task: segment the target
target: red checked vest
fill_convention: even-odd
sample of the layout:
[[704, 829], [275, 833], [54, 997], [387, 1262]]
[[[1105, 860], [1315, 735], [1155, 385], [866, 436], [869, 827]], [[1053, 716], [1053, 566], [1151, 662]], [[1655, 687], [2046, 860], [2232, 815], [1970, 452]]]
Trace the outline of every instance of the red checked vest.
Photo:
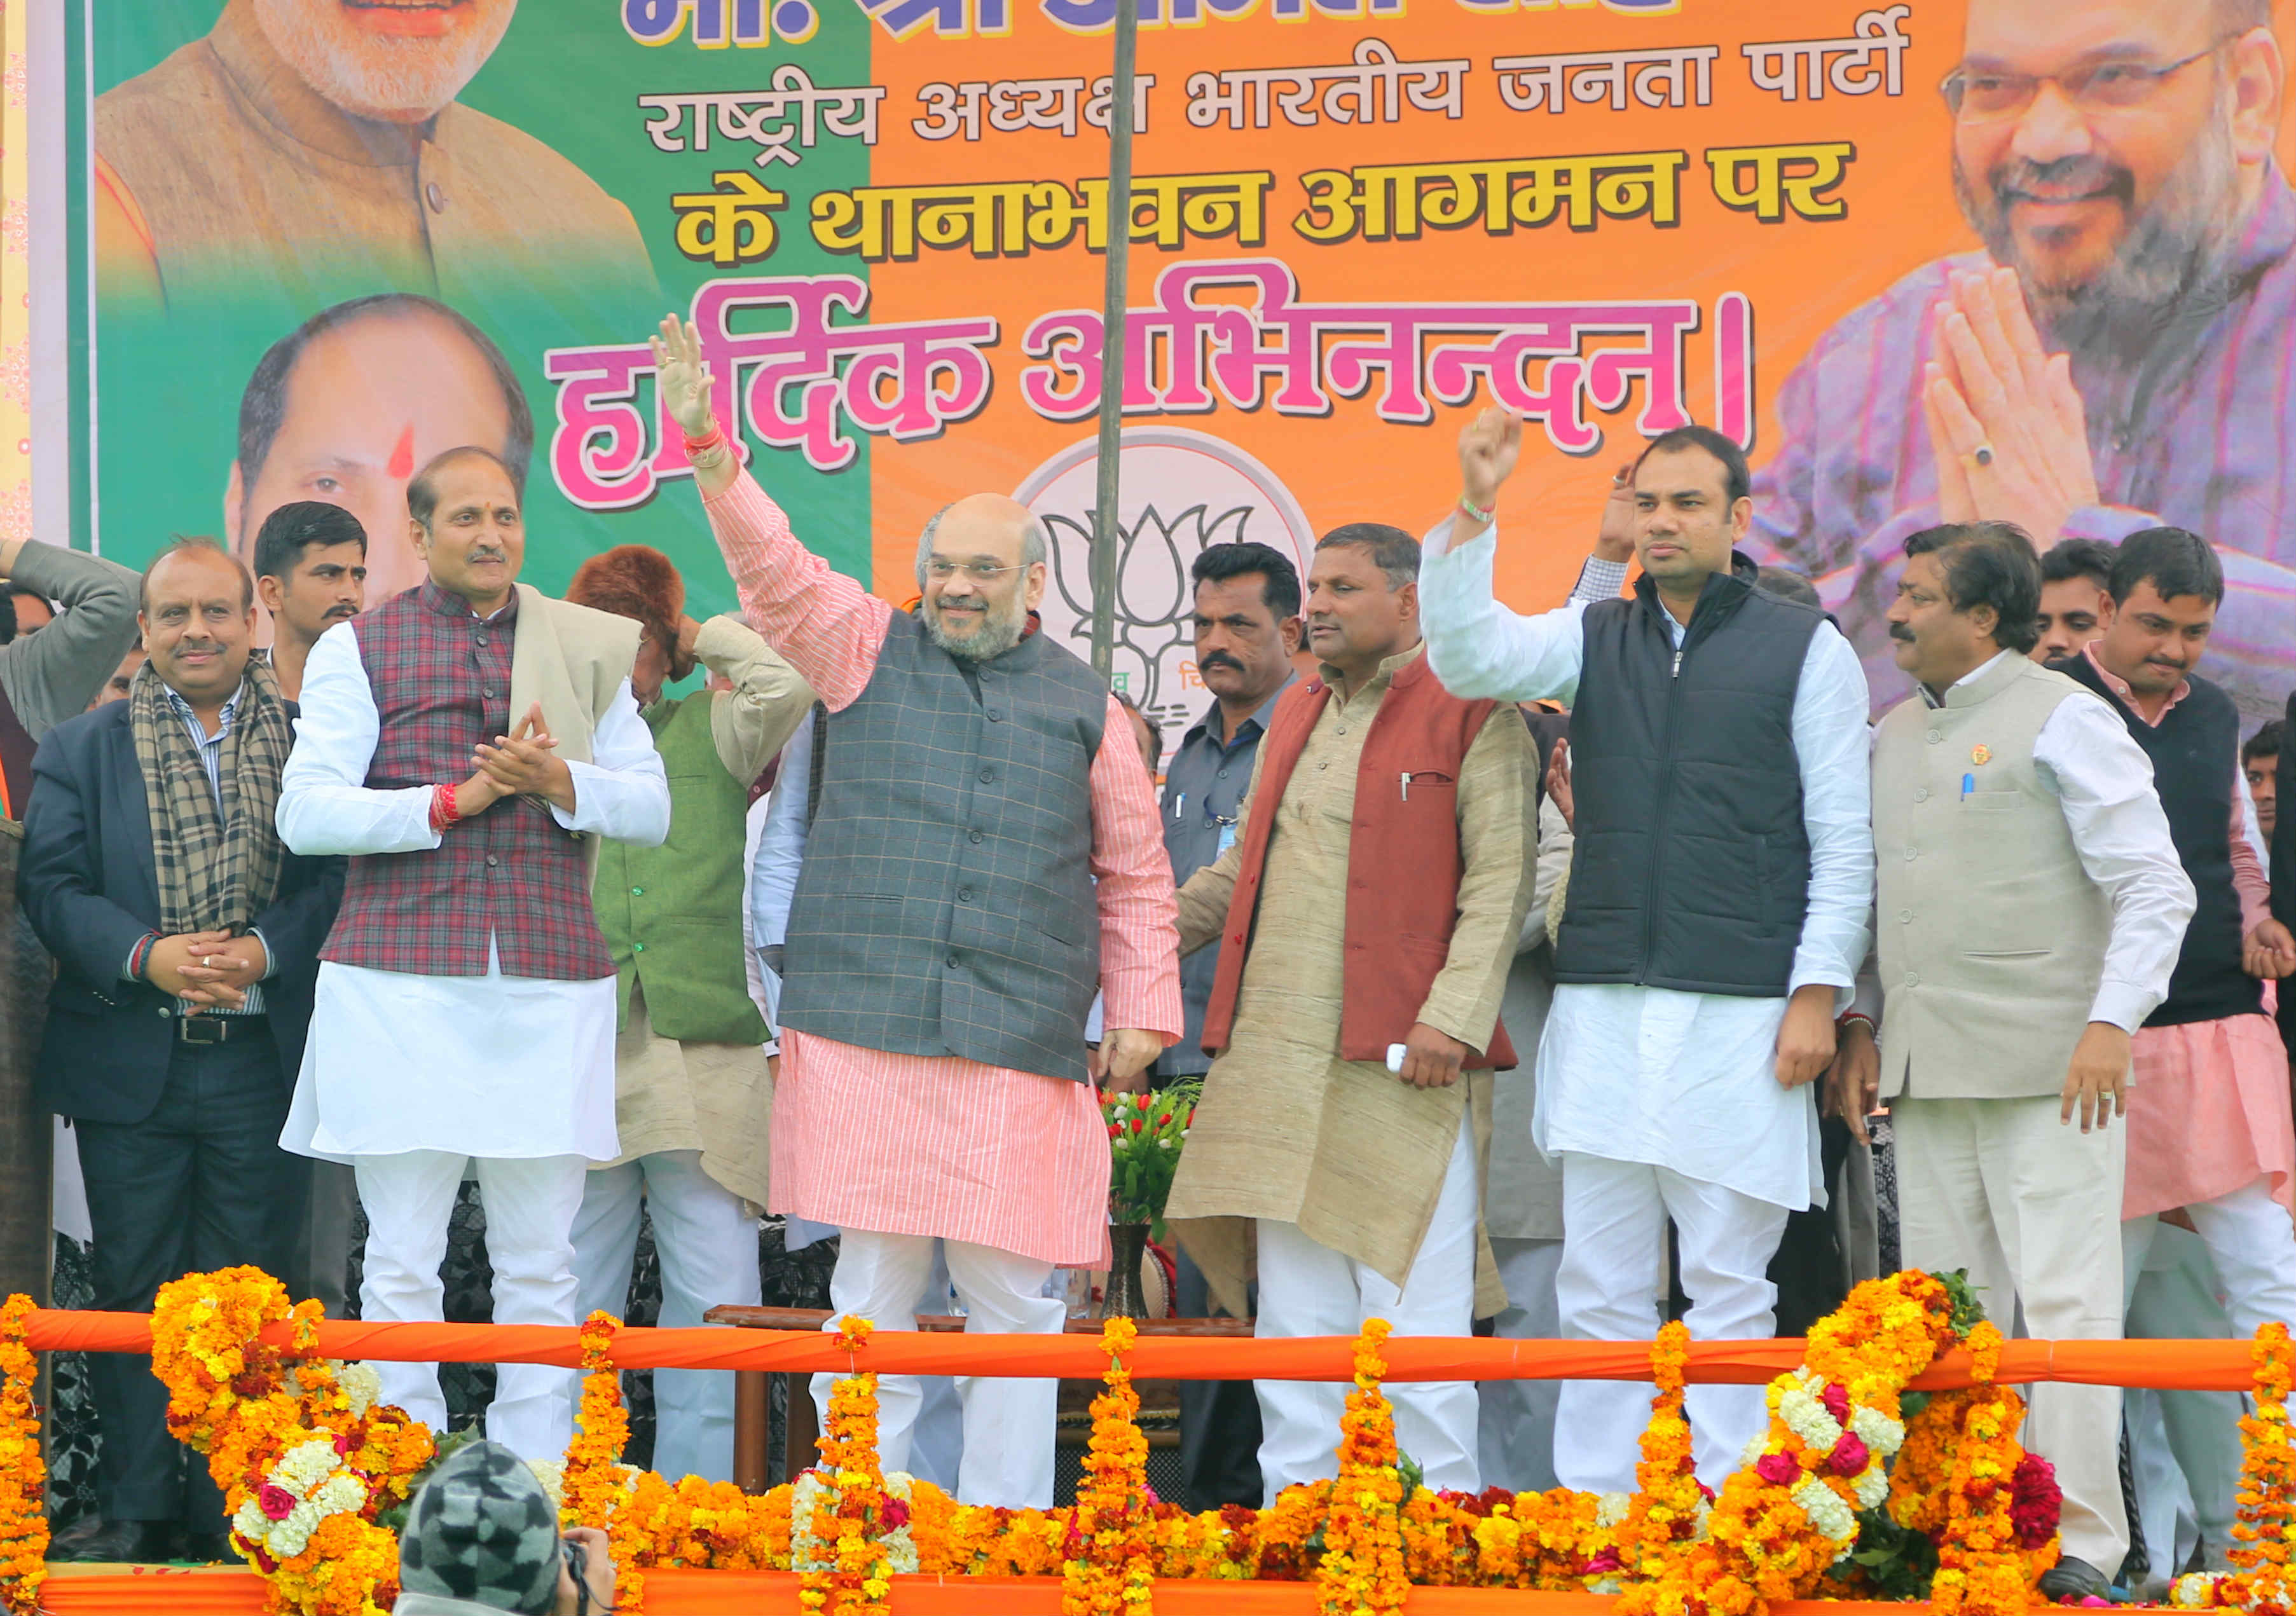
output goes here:
[[[1339, 1053], [1342, 1060], [1384, 1062], [1389, 1046], [1405, 1041], [1448, 956], [1464, 864], [1457, 824], [1458, 783], [1464, 757], [1496, 703], [1462, 701], [1443, 688], [1421, 656], [1396, 673], [1373, 718], [1360, 757], [1344, 904], [1344, 991]], [[1320, 677], [1286, 690], [1261, 743], [1261, 773], [1252, 795], [1238, 874], [1221, 936], [1218, 969], [1203, 1024], [1203, 1047], [1216, 1055], [1229, 1041], [1272, 831], [1291, 775], [1331, 693]], [[1468, 1069], [1513, 1068], [1517, 1061], [1503, 1025], [1495, 1021], [1488, 1051], [1469, 1053]], [[1412, 783], [1406, 793], [1398, 783], [1406, 774]]]
[[[442, 976], [485, 974], [491, 935], [504, 976], [586, 980], [615, 974], [594, 909], [583, 839], [559, 827], [545, 807], [512, 797], [449, 830], [438, 849], [352, 857], [343, 900], [321, 958], [372, 969]], [[471, 774], [473, 747], [510, 729], [509, 700], [517, 607], [483, 622], [459, 599], [427, 582], [354, 620], [353, 631], [380, 716], [380, 731], [365, 783], [373, 790], [391, 790], [461, 781]]]

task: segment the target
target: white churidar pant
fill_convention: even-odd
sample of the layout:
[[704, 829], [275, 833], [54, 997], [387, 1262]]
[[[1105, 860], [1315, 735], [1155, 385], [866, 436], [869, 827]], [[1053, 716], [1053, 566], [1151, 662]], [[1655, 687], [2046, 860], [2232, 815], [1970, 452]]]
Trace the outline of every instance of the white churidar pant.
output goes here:
[[[661, 1327], [701, 1327], [705, 1312], [718, 1305], [756, 1305], [759, 1300], [758, 1220], [738, 1198], [703, 1171], [699, 1150], [657, 1152], [619, 1165], [589, 1170], [572, 1235], [579, 1317], [602, 1310], [619, 1317], [625, 1315], [643, 1209], [651, 1213], [662, 1287]], [[692, 1473], [710, 1481], [733, 1480], [734, 1380], [732, 1372], [658, 1368], [652, 1371], [657, 1428], [652, 1468], [673, 1481]]]
[[[2087, 1134], [2061, 1120], [2062, 1101], [2055, 1095], [2001, 1099], [1923, 1099], [1904, 1095], [1890, 1103], [1899, 1187], [1902, 1265], [1942, 1274], [1964, 1267], [1990, 1317], [2005, 1330], [2021, 1304], [2025, 1332], [2040, 1340], [2117, 1340], [2123, 1335], [2122, 1243], [2105, 1233], [2118, 1225], [2126, 1180], [2126, 1126], [2118, 1120]], [[2030, 1387], [2023, 1443], [2052, 1461], [2062, 1495], [2062, 1551], [2112, 1577], [2127, 1553], [2128, 1530], [2120, 1478], [2120, 1390], [2053, 1382]]]
[[[1555, 1284], [1563, 1339], [1633, 1341], [1653, 1339], [1660, 1321], [1656, 1294], [1664, 1283], [1668, 1220], [1677, 1231], [1682, 1285], [1691, 1305], [1684, 1322], [1693, 1340], [1763, 1339], [1775, 1333], [1775, 1289], [1766, 1275], [1788, 1218], [1786, 1208], [1666, 1169], [1574, 1153], [1563, 1156], [1563, 1217], [1567, 1236]], [[1557, 1405], [1554, 1468], [1560, 1485], [1584, 1490], [1632, 1492], [1641, 1436], [1649, 1421], [1652, 1389], [1647, 1382], [1569, 1381], [1562, 1383]], [[1699, 1479], [1718, 1491], [1751, 1440], [1767, 1428], [1764, 1387], [1701, 1385], [1690, 1387], [1685, 1401]]]
[[[480, 1158], [473, 1162], [486, 1215], [486, 1248], [492, 1268], [493, 1323], [570, 1326], [578, 1323], [570, 1232], [582, 1198], [588, 1161], [578, 1155], [514, 1159]], [[370, 1223], [361, 1292], [362, 1317], [368, 1322], [440, 1320], [444, 1308], [440, 1267], [447, 1246], [449, 1218], [468, 1157], [446, 1152], [417, 1150], [356, 1159], [358, 1194]], [[502, 1364], [486, 1424], [487, 1435], [526, 1459], [561, 1459], [570, 1440], [578, 1371], [540, 1365]], [[377, 1361], [383, 1399], [439, 1431], [447, 1430], [447, 1411], [435, 1365]]]
[[[945, 1251], [950, 1282], [967, 1309], [967, 1333], [1060, 1334], [1068, 1317], [1064, 1300], [1042, 1295], [1054, 1264], [961, 1241], [846, 1228], [832, 1277], [829, 1333], [849, 1313], [889, 1329], [911, 1328], [939, 1247]], [[963, 1445], [955, 1497], [963, 1504], [1014, 1508], [1049, 1508], [1052, 1504], [1058, 1381], [966, 1375], [955, 1381], [963, 1408]], [[878, 1382], [880, 1462], [886, 1472], [906, 1471], [922, 1395], [914, 1377], [883, 1375]], [[824, 1423], [835, 1374], [815, 1375], [811, 1389]]]
[[[1262, 1339], [1356, 1335], [1368, 1318], [1386, 1318], [1396, 1336], [1464, 1336], [1472, 1333], [1480, 1192], [1471, 1117], [1464, 1118], [1427, 1229], [1401, 1291], [1374, 1270], [1308, 1237], [1293, 1223], [1258, 1220], [1259, 1311], [1255, 1333]], [[1333, 1477], [1347, 1387], [1337, 1383], [1262, 1381], [1256, 1387], [1265, 1431], [1259, 1456], [1268, 1505], [1287, 1485]], [[1431, 1489], [1480, 1492], [1477, 1390], [1472, 1382], [1388, 1383], [1399, 1448], [1421, 1464]]]

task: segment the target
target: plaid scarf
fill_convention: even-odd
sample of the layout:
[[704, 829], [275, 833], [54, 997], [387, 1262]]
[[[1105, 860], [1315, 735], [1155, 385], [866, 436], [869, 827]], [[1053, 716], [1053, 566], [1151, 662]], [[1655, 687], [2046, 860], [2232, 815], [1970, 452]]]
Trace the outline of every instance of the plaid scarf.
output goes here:
[[145, 781], [164, 936], [217, 929], [242, 935], [277, 896], [284, 854], [274, 821], [282, 774], [293, 738], [274, 675], [266, 663], [250, 660], [230, 729], [220, 743], [220, 808], [195, 743], [151, 662], [143, 665], [131, 686], [129, 722], [139, 770]]

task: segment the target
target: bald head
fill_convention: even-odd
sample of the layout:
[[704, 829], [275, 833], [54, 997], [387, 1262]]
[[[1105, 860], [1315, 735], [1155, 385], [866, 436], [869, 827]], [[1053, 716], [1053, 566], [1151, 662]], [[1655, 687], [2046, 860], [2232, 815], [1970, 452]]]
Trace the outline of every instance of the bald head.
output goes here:
[[942, 508], [929, 520], [921, 536], [916, 566], [919, 587], [927, 585], [929, 566], [936, 553], [947, 560], [963, 562], [995, 554], [1005, 565], [1034, 566], [1048, 561], [1048, 548], [1042, 523], [1025, 504], [1007, 496], [986, 492], [968, 496]]

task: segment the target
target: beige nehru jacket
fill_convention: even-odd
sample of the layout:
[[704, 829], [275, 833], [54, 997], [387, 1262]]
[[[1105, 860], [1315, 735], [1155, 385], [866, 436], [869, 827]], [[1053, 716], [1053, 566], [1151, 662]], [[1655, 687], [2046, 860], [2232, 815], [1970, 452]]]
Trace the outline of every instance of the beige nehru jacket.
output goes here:
[[2001, 1099], [2058, 1095], [2099, 987], [2112, 919], [2108, 896], [2086, 875], [2057, 794], [2041, 781], [2032, 752], [2042, 726], [2062, 701], [2097, 699], [2070, 678], [2010, 655], [1931, 709], [1918, 694], [1892, 710], [1880, 723], [1874, 751], [1873, 808], [1877, 858], [1877, 951], [1882, 992], [1881, 1095], [1886, 1097]]
[[[512, 726], [537, 705], [560, 759], [591, 762], [591, 742], [597, 724], [632, 671], [641, 631], [634, 620], [547, 596], [522, 583], [515, 585], [519, 607], [513, 648], [509, 711]], [[584, 835], [590, 872], [594, 876], [600, 843], [594, 835]]]
[[554, 149], [513, 127], [452, 102], [426, 124], [401, 125], [356, 118], [327, 100], [270, 45], [248, 0], [230, 0], [211, 32], [100, 96], [94, 105], [98, 270], [108, 297], [159, 297], [173, 307], [217, 295], [282, 293], [307, 312], [355, 294], [390, 289], [432, 294], [460, 307], [482, 290], [523, 285], [545, 300], [656, 298], [648, 254], [629, 210]]

